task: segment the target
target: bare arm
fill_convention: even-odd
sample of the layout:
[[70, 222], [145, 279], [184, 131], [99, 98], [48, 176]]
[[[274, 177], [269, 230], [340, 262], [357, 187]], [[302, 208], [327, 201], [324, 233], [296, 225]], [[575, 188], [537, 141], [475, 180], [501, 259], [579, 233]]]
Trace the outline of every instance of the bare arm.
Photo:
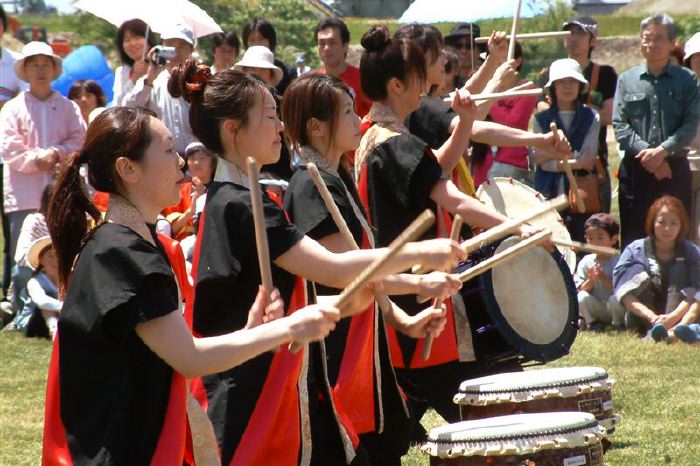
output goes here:
[[449, 180], [441, 180], [433, 187], [430, 196], [432, 200], [452, 214], [460, 214], [465, 222], [470, 225], [486, 229], [496, 226], [506, 220], [506, 217], [494, 210], [487, 207], [478, 200], [464, 194]]
[[652, 324], [656, 323], [661, 316], [657, 315], [640, 301], [639, 302], [638, 298], [630, 293], [629, 293], [623, 297], [622, 302], [627, 311], [632, 313], [646, 321]]

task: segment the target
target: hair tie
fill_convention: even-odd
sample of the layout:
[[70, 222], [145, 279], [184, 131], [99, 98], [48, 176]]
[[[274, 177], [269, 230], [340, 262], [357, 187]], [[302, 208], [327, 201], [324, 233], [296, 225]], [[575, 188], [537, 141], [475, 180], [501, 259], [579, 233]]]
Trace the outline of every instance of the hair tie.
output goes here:
[[212, 75], [209, 66], [201, 66], [195, 73], [192, 78], [185, 83], [186, 89], [190, 92], [200, 92], [203, 88], [208, 82]]

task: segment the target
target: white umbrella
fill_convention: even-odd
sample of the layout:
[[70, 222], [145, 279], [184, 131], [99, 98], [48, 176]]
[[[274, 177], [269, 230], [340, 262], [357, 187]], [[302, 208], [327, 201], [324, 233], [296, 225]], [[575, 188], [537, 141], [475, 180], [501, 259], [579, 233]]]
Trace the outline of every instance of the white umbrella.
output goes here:
[[118, 27], [125, 21], [136, 18], [146, 21], [152, 31], [160, 33], [179, 23], [185, 23], [192, 29], [196, 38], [222, 31], [221, 27], [202, 8], [187, 0], [78, 0], [73, 6], [101, 18]]
[[[515, 9], [515, 0], [415, 0], [405, 11], [398, 20], [399, 23], [405, 23], [471, 22], [482, 19], [506, 17], [512, 17]], [[542, 12], [534, 1], [523, 0], [520, 17], [532, 17]]]

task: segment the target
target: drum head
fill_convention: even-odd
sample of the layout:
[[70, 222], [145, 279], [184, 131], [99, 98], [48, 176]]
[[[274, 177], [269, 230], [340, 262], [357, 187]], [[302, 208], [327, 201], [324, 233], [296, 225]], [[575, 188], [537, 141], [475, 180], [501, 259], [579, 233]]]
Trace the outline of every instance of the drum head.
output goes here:
[[[542, 194], [526, 185], [511, 178], [497, 177], [489, 179], [481, 185], [477, 191], [477, 196], [482, 202], [509, 217], [516, 217], [524, 215], [541, 206], [546, 200]], [[552, 211], [537, 217], [529, 223], [533, 225], [550, 228], [554, 238], [571, 241], [570, 234], [564, 225], [561, 217], [558, 212]], [[576, 261], [576, 254], [568, 247], [558, 247], [565, 259], [571, 273], [575, 273]]]
[[[492, 285], [483, 287], [484, 297], [487, 303], [486, 308], [502, 336], [521, 354], [530, 359], [545, 362], [567, 355], [577, 333], [578, 305], [575, 284], [566, 264], [556, 252], [552, 254], [541, 248], [537, 247], [520, 254], [501, 265], [482, 275], [482, 280], [487, 280]], [[496, 250], [497, 253], [520, 242], [516, 236], [503, 240]]]
[[515, 372], [496, 374], [464, 381], [459, 388], [460, 393], [486, 394], [514, 392], [518, 391], [551, 389], [595, 382], [607, 382], [608, 374], [604, 369], [597, 367], [569, 367], [565, 368], [552, 368], [531, 370], [523, 372]]

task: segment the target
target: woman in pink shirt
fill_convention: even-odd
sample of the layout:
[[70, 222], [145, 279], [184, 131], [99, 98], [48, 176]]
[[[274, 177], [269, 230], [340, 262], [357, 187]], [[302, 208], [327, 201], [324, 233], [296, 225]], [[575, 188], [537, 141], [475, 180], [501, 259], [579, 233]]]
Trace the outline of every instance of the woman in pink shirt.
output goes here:
[[[529, 171], [528, 154], [527, 147], [502, 147], [492, 146], [487, 149], [482, 160], [473, 160], [472, 171], [476, 188], [488, 178], [497, 177], [511, 177], [532, 186], [534, 179], [534, 172]], [[527, 131], [531, 116], [536, 106], [536, 96], [498, 100], [493, 105], [489, 113], [490, 119], [497, 123]], [[520, 71], [523, 62], [521, 45], [516, 42], [514, 56], [518, 64], [517, 70]], [[525, 81], [513, 82], [505, 87], [510, 88]]]
[[14, 257], [19, 232], [25, 217], [39, 208], [41, 195], [44, 188], [52, 179], [58, 163], [74, 151], [80, 150], [85, 135], [85, 125], [77, 105], [51, 89], [51, 83], [62, 73], [62, 62], [47, 43], [31, 42], [24, 46], [22, 52], [23, 58], [15, 62], [14, 69], [18, 77], [29, 84], [29, 90], [22, 92], [4, 105], [0, 114], [0, 155], [5, 166], [3, 199], [6, 218], [10, 226], [10, 257]]

